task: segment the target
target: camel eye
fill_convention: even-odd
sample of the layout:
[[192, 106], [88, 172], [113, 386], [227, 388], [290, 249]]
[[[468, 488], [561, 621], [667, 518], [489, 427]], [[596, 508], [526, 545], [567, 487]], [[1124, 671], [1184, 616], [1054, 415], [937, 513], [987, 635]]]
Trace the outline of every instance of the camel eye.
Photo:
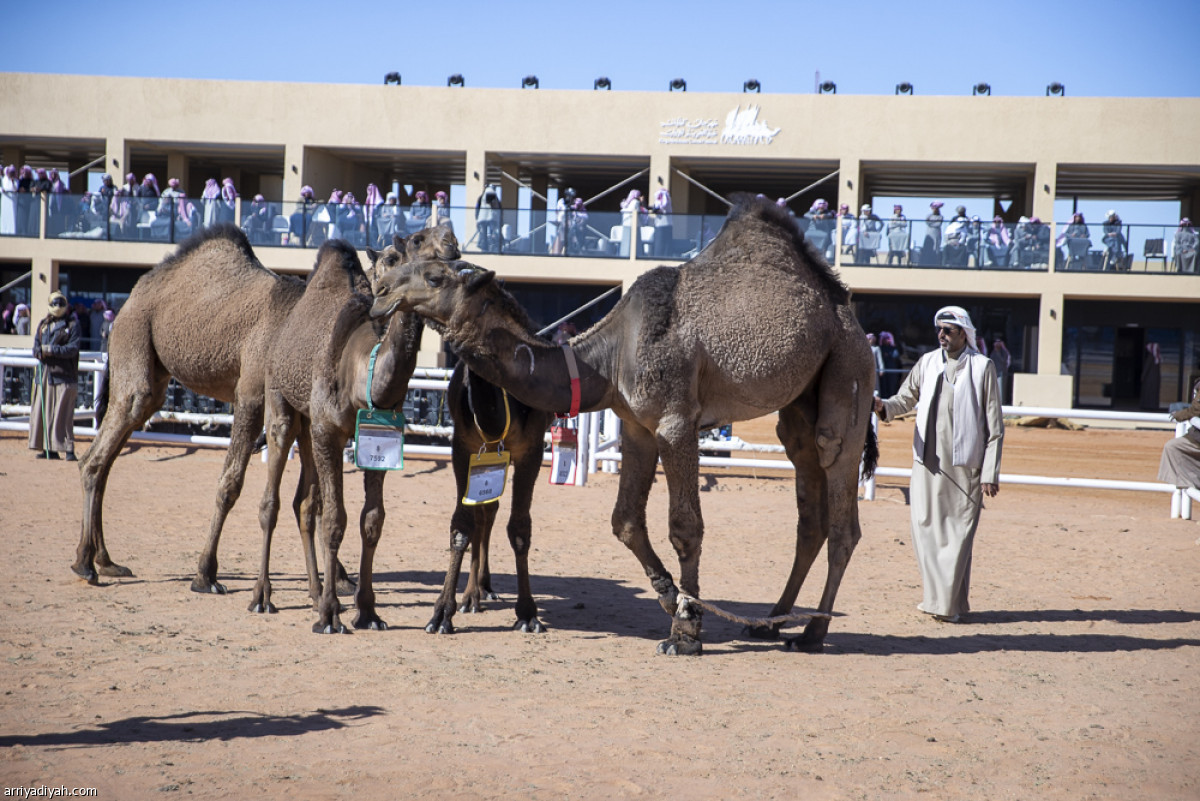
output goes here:
[[438, 273], [430, 273], [425, 276], [427, 285], [434, 288], [440, 287], [444, 281], [444, 277]]

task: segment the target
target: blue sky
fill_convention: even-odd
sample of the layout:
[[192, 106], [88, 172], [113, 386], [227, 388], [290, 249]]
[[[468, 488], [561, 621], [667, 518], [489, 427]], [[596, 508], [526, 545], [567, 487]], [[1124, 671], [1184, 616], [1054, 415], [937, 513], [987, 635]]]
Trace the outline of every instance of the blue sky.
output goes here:
[[812, 93], [816, 73], [836, 83], [840, 94], [891, 94], [897, 82], [912, 82], [917, 94], [969, 95], [972, 85], [986, 80], [996, 95], [1044, 95], [1046, 85], [1058, 80], [1072, 96], [1196, 96], [1200, 89], [1200, 2], [1190, 0], [971, 3], [859, 2], [596, 2], [453, 2], [449, 0], [322, 2], [196, 3], [111, 0], [101, 3], [13, 0], [4, 11], [5, 47], [0, 49], [0, 71], [341, 83], [382, 83], [385, 73], [399, 71], [405, 85], [444, 86], [448, 75], [461, 73], [469, 87], [519, 87], [523, 76], [535, 73], [543, 89], [591, 89], [596, 76], [608, 76], [617, 90], [665, 91], [672, 78], [685, 78], [689, 91], [740, 91], [745, 79], [759, 79], [765, 93]]

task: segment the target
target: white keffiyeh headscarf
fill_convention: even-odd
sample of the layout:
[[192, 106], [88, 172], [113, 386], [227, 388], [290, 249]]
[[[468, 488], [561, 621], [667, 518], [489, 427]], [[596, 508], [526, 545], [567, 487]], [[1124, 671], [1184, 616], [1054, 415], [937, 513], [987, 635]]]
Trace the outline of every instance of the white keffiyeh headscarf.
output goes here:
[[967, 345], [973, 347], [977, 337], [975, 327], [967, 311], [960, 306], [947, 306], [938, 310], [935, 316], [935, 325], [941, 322], [948, 322], [963, 328], [967, 334]]

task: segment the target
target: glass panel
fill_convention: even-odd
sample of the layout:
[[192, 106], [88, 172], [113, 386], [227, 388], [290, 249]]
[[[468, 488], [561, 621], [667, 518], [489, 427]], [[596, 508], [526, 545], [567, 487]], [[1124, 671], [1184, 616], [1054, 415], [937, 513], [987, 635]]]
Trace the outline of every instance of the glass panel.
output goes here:
[[0, 193], [0, 236], [30, 237], [35, 238], [40, 236], [41, 203], [39, 197], [28, 192], [6, 191]]

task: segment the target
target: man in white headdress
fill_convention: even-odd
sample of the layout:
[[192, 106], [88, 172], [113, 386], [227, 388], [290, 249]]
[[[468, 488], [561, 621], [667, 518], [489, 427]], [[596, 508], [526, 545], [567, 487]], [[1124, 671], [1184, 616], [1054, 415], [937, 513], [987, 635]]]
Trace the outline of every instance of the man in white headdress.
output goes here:
[[946, 306], [934, 315], [940, 349], [922, 355], [895, 397], [874, 400], [874, 410], [885, 422], [916, 407], [914, 458], [910, 488], [911, 525], [914, 546], [924, 586], [924, 598], [918, 609], [942, 621], [957, 622], [969, 609], [968, 595], [973, 541], [985, 496], [997, 495], [1004, 424], [994, 363], [975, 349], [976, 331], [969, 315], [962, 307]]

